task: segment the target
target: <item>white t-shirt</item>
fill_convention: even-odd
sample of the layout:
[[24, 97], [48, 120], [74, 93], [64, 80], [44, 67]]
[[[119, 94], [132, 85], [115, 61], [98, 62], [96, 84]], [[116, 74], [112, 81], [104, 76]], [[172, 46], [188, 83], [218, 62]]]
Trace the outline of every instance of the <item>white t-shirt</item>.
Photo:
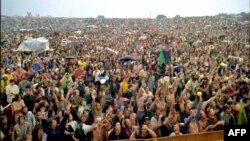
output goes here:
[[77, 122], [76, 121], [72, 121], [67, 124], [72, 126], [70, 127], [72, 127], [74, 131], [76, 130]]
[[161, 114], [157, 120], [155, 117], [152, 117], [151, 120], [151, 125], [155, 127], [158, 127], [162, 125], [161, 122], [162, 115]]
[[92, 130], [92, 126], [91, 125], [87, 125], [84, 123], [83, 122], [82, 129], [83, 130], [85, 135], [91, 131]]
[[[6, 88], [7, 102], [10, 103], [11, 103], [13, 98], [16, 96], [13, 96], [19, 94], [19, 87], [16, 85], [7, 85]], [[10, 95], [10, 94], [14, 94], [15, 95]]]

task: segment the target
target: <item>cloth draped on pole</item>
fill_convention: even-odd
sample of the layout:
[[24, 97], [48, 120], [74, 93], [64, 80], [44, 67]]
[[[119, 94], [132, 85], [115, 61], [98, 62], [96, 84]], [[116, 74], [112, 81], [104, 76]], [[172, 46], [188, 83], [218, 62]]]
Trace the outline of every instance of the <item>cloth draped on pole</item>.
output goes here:
[[248, 122], [246, 112], [244, 107], [245, 107], [243, 102], [240, 102], [239, 106], [240, 104], [239, 117], [237, 123], [239, 125], [246, 125]]
[[67, 82], [72, 83], [73, 83], [73, 81], [72, 76], [68, 73], [66, 73], [63, 77], [60, 82], [61, 82], [62, 89], [63, 88], [65, 88], [67, 83]]
[[165, 54], [163, 47], [162, 49], [161, 47], [160, 52], [158, 58], [158, 65], [160, 65], [160, 66], [164, 64], [165, 64], [165, 59], [166, 61], [165, 57], [164, 53]]

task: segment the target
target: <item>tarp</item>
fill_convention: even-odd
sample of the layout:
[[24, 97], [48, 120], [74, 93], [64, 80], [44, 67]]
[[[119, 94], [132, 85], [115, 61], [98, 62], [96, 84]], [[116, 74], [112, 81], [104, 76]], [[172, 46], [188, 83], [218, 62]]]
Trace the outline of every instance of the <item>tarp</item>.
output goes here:
[[42, 53], [49, 50], [49, 41], [47, 39], [43, 38], [30, 38], [32, 39], [28, 39], [22, 42], [18, 47], [17, 51], [27, 51], [34, 52], [40, 54], [38, 53]]

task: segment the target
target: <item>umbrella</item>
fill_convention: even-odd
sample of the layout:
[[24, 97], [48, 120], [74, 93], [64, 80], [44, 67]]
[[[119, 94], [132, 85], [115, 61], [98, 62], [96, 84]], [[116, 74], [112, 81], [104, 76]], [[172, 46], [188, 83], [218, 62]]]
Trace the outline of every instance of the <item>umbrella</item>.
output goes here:
[[41, 70], [43, 68], [37, 63], [33, 65], [34, 70], [37, 71]]
[[227, 35], [221, 34], [223, 35], [218, 35], [217, 38], [219, 40], [224, 40], [226, 36]]
[[133, 56], [125, 56], [119, 59], [119, 60], [123, 62], [132, 61], [136, 61], [136, 58]]

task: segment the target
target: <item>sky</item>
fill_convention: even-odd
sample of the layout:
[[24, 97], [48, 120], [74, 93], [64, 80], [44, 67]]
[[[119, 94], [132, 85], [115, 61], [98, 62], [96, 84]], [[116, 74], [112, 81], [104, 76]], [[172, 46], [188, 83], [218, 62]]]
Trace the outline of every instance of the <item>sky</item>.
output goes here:
[[1, 15], [6, 15], [11, 16], [16, 15], [21, 16], [25, 16], [27, 12], [31, 12], [43, 16], [49, 15], [55, 17], [91, 17], [95, 18], [99, 15], [102, 15], [107, 18], [154, 18], [160, 14], [166, 15], [168, 17], [173, 17], [179, 15], [183, 17], [190, 16], [209, 16], [216, 15], [220, 13], [232, 13], [249, 12], [249, 6], [250, 8], [249, 0], [1, 0]]

